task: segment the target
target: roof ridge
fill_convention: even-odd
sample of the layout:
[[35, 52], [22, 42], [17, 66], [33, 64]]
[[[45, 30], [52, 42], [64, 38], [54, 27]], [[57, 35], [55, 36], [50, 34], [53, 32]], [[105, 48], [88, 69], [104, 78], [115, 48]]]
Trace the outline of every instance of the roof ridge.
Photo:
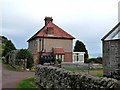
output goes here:
[[[51, 37], [49, 35], [49, 38], [53, 37], [51, 38], [62, 38], [75, 39], [74, 37], [67, 32], [65, 31], [61, 28], [52, 22], [50, 21], [36, 33], [26, 42], [28, 42], [33, 39], [37, 37], [43, 37], [41, 36], [42, 34], [46, 39], [48, 36], [45, 36], [47, 35], [43, 32], [45, 28], [49, 27], [49, 24], [53, 25], [54, 28], [57, 28], [58, 32], [62, 32], [58, 34], [58, 33], [56, 34], [60, 36], [56, 37], [58, 36], [51, 36]], [[41, 33], [41, 35], [40, 34], [38, 33]], [[44, 34], [45, 34], [45, 35], [44, 36]]]
[[120, 25], [120, 22], [118, 22], [118, 24], [111, 29], [105, 36], [101, 39], [102, 41], [108, 37], [112, 32], [116, 30], [116, 27], [117, 29]]
[[[68, 34], [70, 37], [71, 35], [67, 32], [63, 30], [63, 29], [56, 25], [57, 24], [51, 23], [53, 24], [64, 32]], [[73, 36], [72, 35], [72, 37], [73, 37]]]

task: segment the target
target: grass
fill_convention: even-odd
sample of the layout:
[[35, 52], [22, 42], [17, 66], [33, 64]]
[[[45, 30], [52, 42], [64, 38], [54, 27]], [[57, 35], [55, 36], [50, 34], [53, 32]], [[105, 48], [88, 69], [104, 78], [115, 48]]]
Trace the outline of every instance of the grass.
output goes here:
[[0, 63], [2, 64], [2, 59], [0, 59]]
[[93, 74], [93, 76], [99, 77], [103, 77], [103, 74]]
[[[99, 77], [103, 77], [103, 73], [100, 72], [104, 69], [102, 68], [96, 68], [92, 69], [80, 68], [63, 68], [68, 71], [79, 72], [87, 73], [93, 76]], [[89, 71], [89, 72], [88, 73], [88, 71]]]
[[4, 61], [0, 60], [1, 63], [5, 65], [5, 68], [11, 71], [22, 72], [35, 72], [35, 70], [24, 70], [19, 67], [16, 67], [16, 68], [10, 65], [5, 63]]
[[75, 71], [88, 70], [103, 70], [103, 68], [95, 68], [91, 69], [83, 68], [63, 68], [66, 70], [71, 71]]
[[17, 68], [13, 67], [12, 66], [8, 64], [4, 64], [7, 69], [11, 71], [22, 72], [35, 72], [35, 70], [26, 70], [20, 69], [18, 66]]
[[33, 78], [28, 78], [23, 80], [16, 86], [16, 90], [25, 90], [23, 89], [28, 90], [38, 90], [39, 89], [40, 90], [40, 88], [38, 88], [38, 87], [35, 83], [35, 79]]
[[5, 64], [5, 68], [6, 68], [11, 71], [19, 71], [17, 69], [8, 64]]
[[5, 68], [6, 68], [11, 71], [17, 71], [17, 69], [8, 64], [7, 65], [4, 61], [0, 60], [1, 63], [4, 64]]

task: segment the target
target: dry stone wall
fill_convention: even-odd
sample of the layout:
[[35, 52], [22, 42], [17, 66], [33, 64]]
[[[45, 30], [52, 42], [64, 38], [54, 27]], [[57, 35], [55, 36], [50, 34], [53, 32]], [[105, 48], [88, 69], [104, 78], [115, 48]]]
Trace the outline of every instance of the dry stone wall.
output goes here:
[[61, 68], [49, 66], [45, 66], [39, 65], [36, 67], [35, 77], [36, 79], [36, 83], [44, 88], [48, 88], [52, 90], [57, 90], [61, 89], [66, 90], [69, 88], [71, 90], [109, 90], [107, 89], [111, 88], [111, 90], [119, 90], [120, 86], [118, 81], [115, 79], [103, 77], [102, 78], [96, 77], [91, 76], [89, 75], [78, 73], [67, 71]]

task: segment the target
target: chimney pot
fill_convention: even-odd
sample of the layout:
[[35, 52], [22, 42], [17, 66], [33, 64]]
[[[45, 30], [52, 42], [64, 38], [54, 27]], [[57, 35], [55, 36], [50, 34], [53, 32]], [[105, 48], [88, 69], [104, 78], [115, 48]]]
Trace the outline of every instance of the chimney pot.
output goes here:
[[46, 25], [51, 21], [52, 22], [53, 21], [52, 17], [45, 17], [44, 21], [45, 19], [45, 25]]

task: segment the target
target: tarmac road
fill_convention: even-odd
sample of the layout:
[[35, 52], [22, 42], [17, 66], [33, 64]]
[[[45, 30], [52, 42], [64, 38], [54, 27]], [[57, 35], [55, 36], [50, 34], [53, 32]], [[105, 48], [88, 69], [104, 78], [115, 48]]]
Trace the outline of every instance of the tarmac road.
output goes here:
[[[2, 86], [1, 84], [2, 88], [15, 88], [18, 83], [23, 79], [31, 77], [34, 77], [34, 72], [20, 72], [10, 71], [5, 68], [4, 64], [2, 64], [4, 65], [0, 64], [0, 72], [1, 74], [2, 72], [2, 76], [0, 73], [0, 75], [2, 78], [3, 79], [0, 78], [0, 85], [2, 81]], [[1, 87], [0, 86], [0, 88], [1, 88]]]

